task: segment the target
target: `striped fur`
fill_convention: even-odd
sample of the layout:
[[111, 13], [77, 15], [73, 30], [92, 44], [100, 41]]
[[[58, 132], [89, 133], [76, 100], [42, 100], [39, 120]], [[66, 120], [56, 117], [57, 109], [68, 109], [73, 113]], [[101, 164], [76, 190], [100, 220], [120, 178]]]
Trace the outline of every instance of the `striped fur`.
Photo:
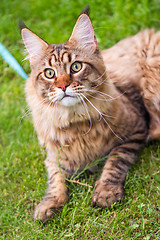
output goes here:
[[[48, 44], [34, 35], [33, 39], [36, 43], [39, 41], [38, 46], [41, 50], [39, 56], [34, 46], [27, 45], [28, 37], [31, 44], [32, 32], [26, 28], [22, 29], [22, 36], [28, 52], [32, 70], [31, 75], [26, 84], [26, 91], [27, 101], [31, 110], [33, 119], [34, 126], [37, 132], [40, 143], [46, 147], [47, 151], [47, 157], [45, 162], [48, 173], [48, 187], [45, 195], [41, 203], [36, 207], [35, 211], [34, 218], [45, 222], [59, 210], [68, 199], [67, 188], [65, 178], [71, 176], [77, 169], [81, 170], [88, 164], [94, 161], [98, 157], [103, 157], [109, 154], [99, 179], [95, 185], [95, 190], [93, 194], [92, 201], [94, 206], [106, 207], [122, 199], [124, 192], [123, 188], [126, 176], [130, 166], [135, 161], [137, 153], [141, 149], [149, 135], [149, 129], [151, 129], [152, 115], [148, 115], [149, 109], [145, 100], [145, 93], [137, 84], [143, 75], [126, 61], [122, 67], [119, 61], [120, 58], [125, 59], [122, 49], [117, 46], [102, 52], [102, 57], [98, 48], [93, 29], [89, 17], [83, 13], [79, 17], [72, 34], [69, 40], [63, 44], [58, 45]], [[46, 69], [53, 69], [48, 74], [54, 73], [54, 77], [48, 79], [45, 74]], [[129, 73], [123, 76], [124, 72], [117, 69], [126, 68], [125, 64], [129, 64], [128, 69]], [[81, 67], [78, 72], [74, 72], [72, 67], [76, 62], [80, 63], [75, 68]], [[106, 72], [105, 64], [109, 63], [109, 67]]]
[[126, 91], [128, 84], [132, 84], [135, 88], [139, 89], [140, 94], [142, 97], [146, 108], [150, 115], [149, 136], [150, 139], [160, 139], [160, 77], [159, 73], [160, 59], [160, 31], [156, 32], [152, 29], [143, 31], [134, 36], [122, 40], [110, 49], [104, 50], [102, 51], [102, 55], [108, 71], [108, 74], [116, 85], [121, 87], [122, 91]]

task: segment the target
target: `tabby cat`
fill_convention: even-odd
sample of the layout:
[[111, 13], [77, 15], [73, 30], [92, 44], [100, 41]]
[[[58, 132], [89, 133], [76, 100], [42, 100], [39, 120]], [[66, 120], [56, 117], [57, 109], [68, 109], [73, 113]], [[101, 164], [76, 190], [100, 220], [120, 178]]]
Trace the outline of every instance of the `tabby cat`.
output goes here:
[[34, 218], [45, 222], [53, 216], [57, 210], [61, 208], [68, 199], [66, 178], [71, 177], [78, 169], [81, 170], [88, 164], [92, 163], [98, 157], [103, 157], [109, 154], [107, 160], [104, 165], [100, 178], [95, 184], [95, 189], [92, 198], [93, 206], [108, 207], [112, 204], [121, 200], [124, 194], [124, 186], [126, 175], [131, 164], [134, 163], [137, 154], [149, 137], [160, 137], [160, 105], [158, 92], [160, 92], [159, 75], [159, 62], [160, 55], [158, 51], [160, 42], [155, 41], [157, 37], [160, 38], [160, 33], [154, 34], [154, 32], [148, 30], [128, 39], [122, 41], [112, 48], [101, 52], [98, 47], [93, 28], [89, 16], [84, 12], [79, 16], [70, 38], [65, 43], [57, 45], [45, 42], [25, 26], [21, 28], [22, 37], [28, 53], [28, 57], [32, 71], [26, 83], [26, 91], [27, 101], [31, 110], [35, 129], [36, 129], [40, 143], [45, 146], [47, 153], [47, 157], [45, 163], [48, 173], [48, 187], [45, 195], [42, 201], [35, 209]]

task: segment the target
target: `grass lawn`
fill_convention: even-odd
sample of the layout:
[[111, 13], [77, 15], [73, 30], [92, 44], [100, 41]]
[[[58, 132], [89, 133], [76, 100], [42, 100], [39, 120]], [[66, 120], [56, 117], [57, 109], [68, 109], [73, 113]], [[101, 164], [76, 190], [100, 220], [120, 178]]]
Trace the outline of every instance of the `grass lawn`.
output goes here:
[[[70, 191], [70, 202], [65, 205], [62, 212], [54, 219], [44, 226], [40, 223], [34, 222], [32, 218], [34, 206], [41, 200], [46, 188], [46, 182], [47, 176], [43, 162], [46, 154], [44, 149], [40, 149], [34, 129], [33, 129], [31, 117], [26, 114], [27, 110], [24, 93], [24, 86], [25, 82], [0, 56], [0, 156], [1, 180], [0, 209], [1, 213], [0, 220], [0, 239], [14, 239], [18, 240], [27, 239], [92, 239], [96, 240], [101, 239], [143, 239], [147, 240], [160, 239], [160, 170], [159, 166], [160, 160], [160, 141], [152, 142], [145, 147], [139, 155], [137, 163], [131, 168], [126, 180], [124, 201], [114, 206], [110, 209], [100, 209], [92, 207], [91, 200], [93, 189], [87, 186], [83, 186], [75, 183], [70, 183], [69, 187]], [[67, 40], [69, 37], [78, 15], [85, 5], [89, 3], [91, 8], [91, 17], [99, 45], [101, 49], [109, 47], [124, 37], [137, 33], [141, 29], [153, 27], [160, 30], [160, 0], [110, 0], [106, 1], [98, 0], [92, 0], [87, 2], [84, 0], [47, 0], [25, 0], [0, 0], [0, 40], [22, 65], [25, 71], [29, 74], [30, 70], [28, 61], [24, 61], [23, 47], [18, 27], [18, 21], [21, 17], [27, 26], [33, 31], [50, 43], [61, 43]], [[100, 172], [90, 175], [86, 172], [78, 178], [80, 182], [94, 186], [94, 182], [98, 177]]]

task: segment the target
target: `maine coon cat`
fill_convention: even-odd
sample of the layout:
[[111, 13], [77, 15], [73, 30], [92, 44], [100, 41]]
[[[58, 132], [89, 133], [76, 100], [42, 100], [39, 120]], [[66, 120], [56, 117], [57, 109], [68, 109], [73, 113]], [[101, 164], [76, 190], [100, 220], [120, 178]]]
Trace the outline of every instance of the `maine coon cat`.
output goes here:
[[[122, 199], [124, 192], [124, 186], [126, 175], [131, 164], [135, 161], [137, 153], [144, 144], [149, 136], [154, 137], [154, 131], [159, 128], [159, 114], [160, 108], [158, 94], [152, 95], [154, 99], [147, 97], [153, 85], [157, 83], [159, 70], [157, 67], [158, 63], [152, 60], [152, 50], [157, 48], [149, 49], [151, 38], [157, 36], [151, 31], [145, 31], [136, 36], [123, 41], [112, 48], [101, 53], [98, 47], [93, 28], [89, 17], [86, 13], [82, 13], [78, 19], [69, 40], [62, 44], [57, 45], [48, 43], [44, 41], [24, 26], [21, 31], [24, 43], [28, 52], [28, 57], [32, 71], [26, 83], [26, 91], [27, 101], [31, 110], [34, 124], [40, 143], [46, 147], [47, 153], [47, 157], [45, 163], [48, 173], [48, 187], [45, 195], [42, 201], [35, 209], [34, 218], [46, 222], [60, 208], [68, 201], [67, 185], [65, 179], [71, 176], [78, 169], [82, 169], [88, 164], [94, 161], [98, 157], [103, 157], [109, 154], [104, 166], [100, 177], [95, 184], [95, 189], [92, 198], [93, 206], [108, 207]], [[148, 111], [152, 119], [150, 124]], [[60, 157], [57, 156], [60, 149]], [[148, 86], [146, 90], [147, 94], [145, 92], [146, 85]], [[152, 66], [154, 75], [152, 76]], [[155, 40], [152, 45], [156, 44]]]

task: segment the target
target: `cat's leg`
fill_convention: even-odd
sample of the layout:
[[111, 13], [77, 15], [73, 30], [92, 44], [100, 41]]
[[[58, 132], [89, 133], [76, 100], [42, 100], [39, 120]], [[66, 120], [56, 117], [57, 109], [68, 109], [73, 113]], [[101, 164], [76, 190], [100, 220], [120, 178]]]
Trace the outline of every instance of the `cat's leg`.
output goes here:
[[96, 182], [95, 187], [96, 185], [95, 190], [93, 194], [92, 200], [93, 206], [106, 207], [110, 207], [113, 203], [118, 202], [121, 200], [124, 194], [124, 189], [123, 187], [125, 182], [126, 176], [127, 173], [131, 164], [135, 161], [136, 157], [136, 155], [138, 151], [142, 145], [143, 139], [139, 139], [138, 138], [137, 143], [132, 141], [125, 144], [123, 144], [113, 149], [111, 153], [104, 166], [100, 179]]
[[47, 221], [57, 213], [68, 199], [67, 188], [65, 180], [65, 172], [57, 166], [57, 163], [49, 160], [50, 159], [46, 159], [45, 162], [48, 173], [48, 187], [45, 195], [42, 200], [40, 204], [39, 203], [35, 209], [34, 216], [35, 221], [36, 220], [40, 220], [44, 223]]

